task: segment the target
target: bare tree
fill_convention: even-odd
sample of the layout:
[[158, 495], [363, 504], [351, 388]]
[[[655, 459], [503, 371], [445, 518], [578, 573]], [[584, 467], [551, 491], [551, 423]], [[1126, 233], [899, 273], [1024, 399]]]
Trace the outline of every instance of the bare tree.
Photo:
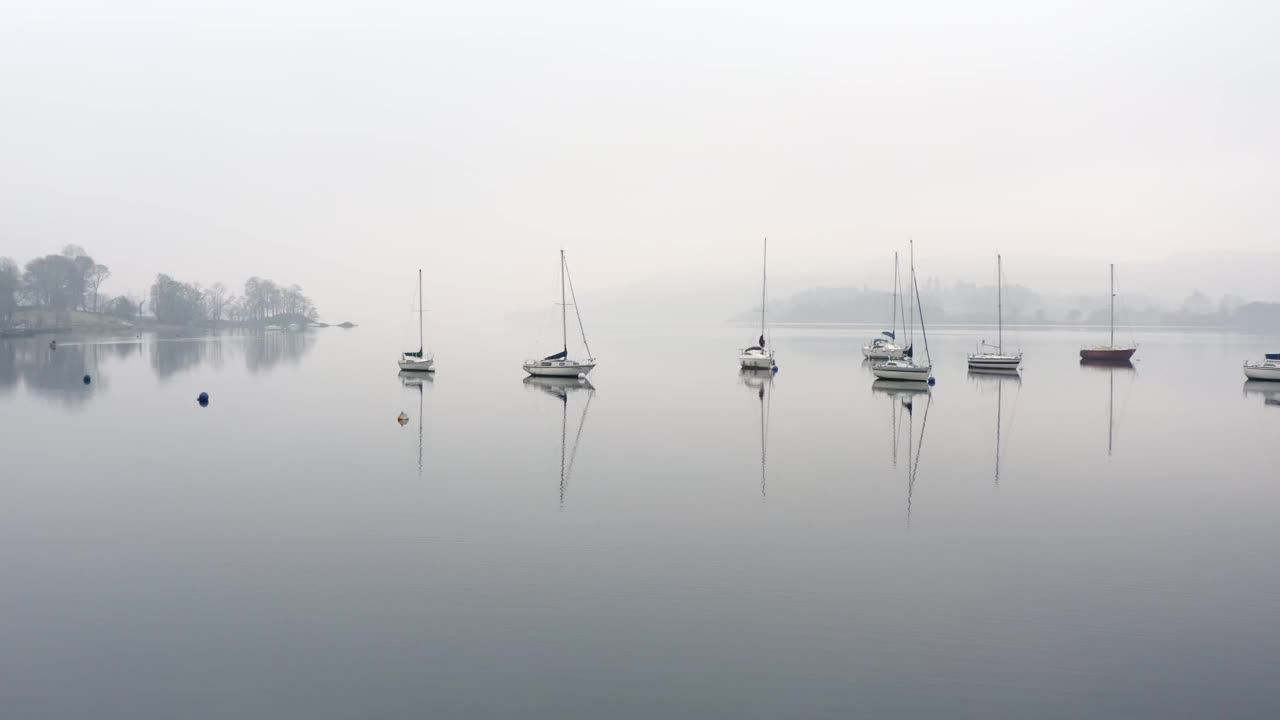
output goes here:
[[209, 321], [217, 322], [222, 320], [224, 311], [227, 305], [228, 297], [227, 289], [221, 282], [216, 282], [203, 292]]
[[105, 264], [95, 263], [89, 269], [85, 275], [85, 281], [86, 291], [93, 300], [93, 304], [92, 311], [96, 313], [99, 309], [99, 290], [101, 285], [111, 274], [110, 269]]

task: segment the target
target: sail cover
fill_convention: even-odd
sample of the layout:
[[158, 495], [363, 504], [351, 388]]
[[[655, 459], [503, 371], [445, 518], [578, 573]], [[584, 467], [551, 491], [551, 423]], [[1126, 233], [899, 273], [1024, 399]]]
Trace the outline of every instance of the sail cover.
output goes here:
[[881, 334], [891, 339], [896, 339], [895, 331], [882, 331]]
[[421, 349], [418, 351], [406, 351], [402, 354], [406, 357], [423, 358], [423, 352]]
[[1264, 355], [1267, 360], [1280, 360], [1280, 353], [1268, 353]]
[[904, 357], [911, 358], [913, 357], [913, 346], [908, 346], [903, 353]]
[[545, 357], [544, 360], [562, 360], [567, 358], [567, 349], [558, 353]]

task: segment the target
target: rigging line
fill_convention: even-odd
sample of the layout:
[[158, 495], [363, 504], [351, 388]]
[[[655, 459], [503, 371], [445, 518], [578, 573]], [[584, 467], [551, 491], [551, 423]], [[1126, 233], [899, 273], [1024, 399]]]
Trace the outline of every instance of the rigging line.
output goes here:
[[931, 405], [931, 393], [926, 393], [926, 407], [923, 416], [921, 433], [915, 448], [915, 458], [910, 470], [908, 504], [908, 516], [910, 516], [911, 506], [911, 499], [918, 470], [918, 466], [922, 455], [923, 445], [929, 412]]
[[566, 452], [567, 430], [567, 406], [568, 396], [567, 391], [561, 396], [562, 402], [562, 439], [560, 465], [560, 485], [559, 490], [560, 506], [563, 510], [565, 499], [567, 481], [566, 476]]
[[587, 396], [579, 423], [570, 455], [565, 480], [566, 485], [572, 474], [581, 438], [590, 404], [594, 394], [594, 390], [589, 390]]
[[580, 332], [587, 354], [588, 360], [594, 357], [591, 352], [585, 333], [585, 328], [584, 328], [572, 281], [571, 275], [566, 259], [564, 262], [564, 270], [568, 283], [570, 294], [570, 298], [575, 309], [575, 313], [579, 326]]
[[923, 310], [922, 301], [919, 294], [918, 284], [913, 270], [912, 277], [912, 284], [914, 289], [917, 309], [919, 313], [922, 338], [925, 344], [926, 358], [931, 366], [932, 363], [923, 316]]
[[[1125, 326], [1129, 332], [1129, 338], [1131, 347], [1136, 345], [1133, 326], [1131, 317], [1125, 305], [1121, 304], [1120, 310]], [[1118, 290], [1113, 289], [1112, 292], [1116, 297], [1120, 296]], [[1114, 284], [1118, 287], [1118, 283]], [[1115, 302], [1114, 297], [1112, 302]]]
[[1002, 451], [1002, 457], [1007, 454], [1008, 448], [1012, 443], [1016, 426], [1016, 413], [1021, 391], [1021, 383], [1019, 382], [1017, 386], [1013, 403], [1012, 403], [1009, 435], [1006, 438], [1006, 442]]

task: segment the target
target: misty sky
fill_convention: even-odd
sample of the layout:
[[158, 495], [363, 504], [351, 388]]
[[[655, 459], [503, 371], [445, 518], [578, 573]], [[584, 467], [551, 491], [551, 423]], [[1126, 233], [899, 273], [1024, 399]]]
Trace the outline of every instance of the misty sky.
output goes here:
[[[1055, 291], [1079, 286], [1078, 269], [1104, 290], [1106, 262], [1141, 264], [1180, 255], [1194, 285], [1197, 252], [1275, 253], [1280, 131], [1280, 2], [1200, 2], [725, 3], [593, 2], [494, 3], [246, 1], [196, 3], [9, 1], [0, 24], [0, 255], [24, 261], [72, 242], [84, 246], [116, 272], [103, 291], [141, 293], [160, 270], [187, 281], [241, 283], [250, 273], [304, 285], [330, 320], [357, 319], [407, 302], [418, 265], [426, 267], [429, 304], [439, 312], [517, 309], [553, 300], [557, 247], [566, 246], [580, 290], [590, 293], [640, 284], [754, 283], [761, 236], [770, 235], [772, 269], [782, 283], [888, 280], [888, 255], [915, 237], [923, 270], [940, 276], [990, 273], [991, 255], [1002, 250], [1014, 279]], [[1253, 264], [1245, 292], [1262, 293], [1274, 269]]]

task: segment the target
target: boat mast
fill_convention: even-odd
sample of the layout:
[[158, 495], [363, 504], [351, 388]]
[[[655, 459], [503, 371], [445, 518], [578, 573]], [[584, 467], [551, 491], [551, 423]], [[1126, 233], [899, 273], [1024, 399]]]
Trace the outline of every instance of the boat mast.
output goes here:
[[891, 321], [891, 331], [896, 335], [891, 339], [895, 345], [897, 341], [896, 334], [897, 325], [896, 325], [898, 309], [897, 304], [899, 291], [898, 253], [895, 250], [895, 267], [894, 276]]
[[764, 338], [766, 327], [767, 286], [767, 238], [765, 236], [763, 246], [762, 279], [762, 295], [761, 318], [761, 338]]
[[1110, 264], [1110, 271], [1110, 346], [1115, 348], [1114, 333], [1114, 318], [1115, 302], [1114, 279], [1114, 264]]
[[423, 326], [423, 297], [422, 274], [421, 267], [418, 272], [419, 278], [419, 290], [420, 340], [419, 358], [421, 358], [424, 349]]
[[565, 290], [565, 255], [562, 248], [560, 254], [561, 293], [562, 297], [561, 305], [562, 309], [562, 350], [567, 358], [567, 308]]
[[908, 290], [909, 305], [907, 323], [908, 321], [908, 347], [913, 347], [914, 311], [914, 303], [915, 299], [913, 290], [915, 285], [914, 256], [914, 252], [913, 239], [909, 239], [909, 245], [910, 249], [909, 256], [909, 267], [910, 283], [911, 289]]
[[997, 283], [998, 291], [998, 344], [997, 348], [998, 354], [1003, 355], [1002, 342], [1002, 260], [1000, 254], [997, 255], [998, 273]]

